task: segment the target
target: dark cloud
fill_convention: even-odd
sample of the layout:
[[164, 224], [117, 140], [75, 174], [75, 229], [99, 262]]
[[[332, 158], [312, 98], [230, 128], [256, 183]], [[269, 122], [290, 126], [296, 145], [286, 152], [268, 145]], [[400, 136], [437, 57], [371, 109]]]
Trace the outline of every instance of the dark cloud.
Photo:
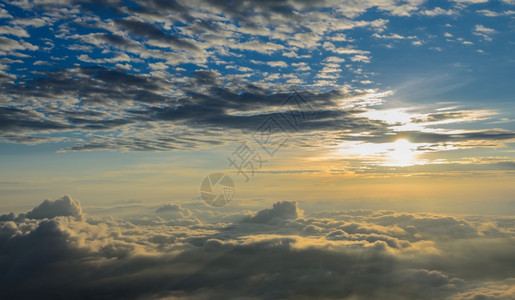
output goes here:
[[[213, 135], [213, 131], [230, 130], [256, 131], [267, 119], [272, 118], [280, 124], [281, 130], [297, 131], [309, 133], [321, 130], [359, 132], [365, 130], [378, 133], [387, 131], [385, 123], [358, 116], [362, 109], [338, 109], [337, 102], [352, 96], [339, 91], [330, 91], [326, 93], [304, 91], [296, 94], [280, 92], [271, 93], [252, 86], [244, 86], [239, 91], [220, 87], [220, 75], [212, 71], [195, 71], [188, 87], [182, 87], [188, 92], [184, 95], [174, 96], [165, 92], [175, 87], [165, 81], [144, 75], [126, 73], [119, 70], [97, 67], [82, 67], [73, 69], [61, 69], [43, 73], [40, 77], [28, 81], [23, 85], [5, 86], [6, 95], [21, 105], [34, 99], [46, 100], [49, 105], [41, 106], [41, 113], [14, 107], [0, 107], [0, 126], [7, 130], [3, 134], [5, 139], [13, 141], [36, 139], [43, 141], [44, 137], [29, 136], [32, 131], [45, 131], [56, 133], [66, 130], [79, 130], [83, 132], [112, 131], [123, 128], [135, 133], [144, 128], [151, 133], [145, 136], [93, 136], [83, 143], [79, 143], [66, 149], [76, 150], [119, 149], [141, 151], [158, 151], [197, 147], [203, 144], [221, 144], [224, 140], [207, 138]], [[175, 125], [185, 126], [190, 130], [201, 130], [189, 135], [175, 135], [169, 132], [165, 136], [153, 131], [163, 127], [159, 122]], [[67, 98], [69, 94], [80, 98], [78, 105], [59, 108], [54, 99]], [[11, 133], [25, 131], [27, 135], [13, 138]], [[206, 138], [198, 137], [200, 132], [205, 134]], [[300, 99], [291, 100], [293, 96]]]
[[116, 45], [116, 46], [121, 48], [136, 47], [137, 43], [129, 39], [117, 34], [108, 34], [102, 33], [100, 34], [95, 34], [95, 36], [99, 39], [111, 44]]
[[166, 102], [166, 98], [152, 91], [161, 91], [160, 80], [155, 79], [151, 79], [147, 76], [131, 74], [125, 73], [117, 70], [100, 67], [80, 67], [82, 68], [60, 69], [43, 73], [43, 76], [27, 81], [25, 85], [5, 86], [6, 95], [8, 95], [19, 104], [25, 103], [32, 97], [49, 100], [65, 96], [72, 96], [80, 98], [80, 101], [85, 104], [92, 103], [98, 103], [109, 104], [114, 102], [127, 101], [136, 101], [144, 103], [159, 102]]
[[[515, 133], [500, 129], [468, 131], [461, 133], [443, 133], [412, 131], [393, 131], [390, 124], [376, 120], [372, 120], [361, 115], [367, 109], [354, 106], [343, 108], [339, 105], [360, 96], [334, 90], [326, 92], [303, 91], [295, 93], [271, 92], [247, 85], [237, 90], [221, 86], [221, 79], [217, 72], [207, 70], [194, 72], [186, 85], [181, 86], [185, 94], [174, 95], [168, 92], [180, 85], [144, 75], [127, 73], [119, 70], [100, 67], [82, 67], [73, 69], [63, 69], [47, 72], [42, 76], [28, 81], [23, 85], [5, 85], [5, 96], [16, 101], [21, 105], [34, 99], [44, 99], [50, 103], [56, 99], [75, 95], [80, 98], [79, 105], [60, 109], [56, 104], [42, 106], [39, 113], [32, 110], [6, 106], [0, 108], [0, 127], [5, 129], [3, 139], [20, 142], [35, 143], [30, 139], [42, 141], [46, 137], [29, 135], [37, 131], [57, 133], [74, 129], [92, 133], [99, 131], [113, 131], [112, 136], [96, 136], [66, 149], [76, 150], [119, 149], [141, 151], [159, 151], [197, 147], [202, 145], [223, 143], [223, 139], [210, 139], [212, 131], [233, 130], [252, 132], [256, 130], [266, 121], [271, 118], [278, 122], [280, 129], [295, 133], [311, 133], [318, 134], [322, 131], [331, 132], [333, 141], [344, 140], [361, 140], [379, 143], [392, 142], [402, 137], [416, 143], [434, 143], [484, 141], [501, 141], [515, 138]], [[171, 125], [184, 126], [191, 130], [200, 130], [190, 136], [169, 134], [165, 137], [154, 131], [164, 127], [160, 122]], [[113, 130], [123, 128], [133, 133], [132, 138], [116, 135]], [[144, 127], [149, 133], [146, 137], [133, 135]], [[366, 136], [348, 134], [368, 132]], [[200, 134], [207, 138], [197, 138]], [[20, 131], [27, 133], [19, 136]]]
[[115, 24], [126, 30], [133, 35], [137, 37], [141, 37], [145, 38], [150, 41], [154, 40], [166, 44], [175, 48], [190, 51], [200, 51], [200, 49], [193, 43], [179, 37], [175, 35], [171, 34], [164, 33], [159, 27], [152, 24], [147, 23], [136, 20], [126, 19], [121, 20], [114, 20]]
[[31, 110], [21, 109], [9, 107], [0, 107], [0, 128], [5, 132], [27, 129], [35, 131], [56, 130], [61, 130], [69, 128], [66, 124], [59, 122], [53, 120], [43, 119], [41, 115]]
[[126, 125], [133, 123], [134, 121], [126, 119], [99, 120], [72, 117], [67, 119], [69, 122], [75, 125], [85, 125], [81, 128], [88, 130], [109, 130]]
[[458, 111], [459, 112], [445, 112], [428, 114], [428, 115], [421, 118], [412, 118], [412, 122], [416, 123], [437, 122], [452, 119], [458, 119], [462, 118], [467, 115], [466, 114], [462, 112]]
[[[461, 133], [453, 133], [451, 132], [447, 133], [415, 131], [390, 131], [388, 135], [377, 135], [354, 137], [345, 137], [344, 140], [362, 140], [377, 143], [390, 143], [400, 139], [406, 139], [413, 143], [428, 143], [432, 144], [436, 147], [438, 143], [464, 142], [471, 141], [501, 141], [510, 140], [515, 138], [515, 133], [511, 131], [500, 129], [488, 129], [486, 130], [467, 130]], [[425, 148], [423, 147], [418, 150], [425, 150]], [[429, 149], [434, 148], [430, 146]], [[362, 120], [366, 122], [366, 119]]]
[[151, 1], [139, 2], [145, 5], [137, 9], [142, 9], [150, 7], [154, 7], [155, 8], [159, 11], [165, 10], [169, 10], [175, 12], [183, 12], [183, 13], [187, 11], [187, 8], [186, 8], [178, 2], [180, 1], [173, 0], [167, 1], [169, 0], [149, 0]]
[[406, 138], [413, 142], [424, 143], [449, 142], [463, 141], [484, 140], [504, 140], [511, 139], [515, 138], [515, 133], [506, 130], [494, 129], [489, 130], [472, 130], [467, 132], [461, 133], [440, 133], [418, 132], [409, 131], [405, 132], [401, 132], [397, 133], [397, 137], [402, 138]]

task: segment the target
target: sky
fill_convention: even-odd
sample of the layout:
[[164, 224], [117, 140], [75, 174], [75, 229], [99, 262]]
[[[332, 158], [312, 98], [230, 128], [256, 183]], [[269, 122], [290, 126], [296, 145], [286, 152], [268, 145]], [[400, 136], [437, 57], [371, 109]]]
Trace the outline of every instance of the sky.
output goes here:
[[[508, 299], [513, 292], [513, 266], [502, 262], [514, 261], [515, 169], [515, 2], [511, 0], [398, 0], [336, 1], [278, 0], [248, 1], [184, 0], [15, 0], [0, 2], [0, 270], [5, 288], [1, 298], [26, 299], [64, 295], [144, 299], [216, 299], [243, 296], [259, 299], [293, 298], [382, 299]], [[228, 282], [240, 277], [240, 288], [232, 290]], [[46, 244], [39, 255], [30, 251], [33, 245]], [[56, 268], [55, 276], [43, 277], [48, 268]], [[84, 278], [69, 277], [84, 270]], [[490, 267], [477, 266], [477, 260]]]
[[[291, 200], [330, 200], [347, 204], [364, 199], [380, 202], [406, 199], [417, 204], [442, 201], [500, 202], [486, 207], [489, 212], [503, 212], [512, 205], [514, 158], [514, 112], [513, 1], [87, 1], [62, 1], [3, 1], [0, 7], [0, 128], [0, 185], [2, 204], [12, 210], [28, 209], [41, 200], [71, 194], [94, 206], [114, 201], [189, 201], [199, 198], [199, 183], [211, 173], [222, 172], [233, 178], [236, 189], [234, 205], [243, 205], [262, 198], [269, 204], [287, 197]], [[254, 138], [265, 130], [275, 130], [279, 147], [271, 154]], [[243, 164], [231, 158], [240, 145], [262, 160]], [[275, 120], [287, 114], [301, 114], [283, 125]], [[271, 183], [280, 183], [280, 189], [271, 188]]]

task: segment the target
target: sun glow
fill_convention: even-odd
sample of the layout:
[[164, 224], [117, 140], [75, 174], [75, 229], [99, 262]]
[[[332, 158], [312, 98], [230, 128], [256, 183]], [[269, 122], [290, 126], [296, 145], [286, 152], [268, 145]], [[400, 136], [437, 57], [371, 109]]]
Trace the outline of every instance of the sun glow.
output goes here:
[[359, 159], [366, 163], [388, 166], [407, 166], [417, 164], [416, 155], [416, 149], [418, 145], [412, 143], [405, 139], [400, 139], [390, 143], [379, 143], [357, 142], [347, 142], [341, 143], [338, 147], [338, 152], [339, 156], [344, 156], [351, 159]]
[[400, 139], [391, 144], [392, 147], [389, 149], [388, 156], [390, 157], [392, 165], [401, 166], [407, 166], [413, 164], [415, 158], [414, 145], [405, 139]]

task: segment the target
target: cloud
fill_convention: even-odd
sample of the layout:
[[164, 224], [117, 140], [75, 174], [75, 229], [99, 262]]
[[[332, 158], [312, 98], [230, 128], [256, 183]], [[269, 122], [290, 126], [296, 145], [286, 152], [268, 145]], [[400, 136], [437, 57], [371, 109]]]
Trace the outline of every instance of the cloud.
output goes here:
[[492, 39], [491, 35], [492, 35], [498, 32], [497, 31], [491, 28], [486, 27], [482, 25], [476, 25], [473, 30], [473, 34], [479, 36], [483, 37], [484, 39], [488, 41], [492, 41]]
[[[156, 213], [161, 215], [176, 216], [181, 218], [185, 218], [191, 216], [192, 212], [188, 209], [186, 209], [182, 208], [180, 204], [166, 204], [159, 207], [155, 210]], [[176, 222], [181, 220], [175, 220]]]
[[13, 19], [12, 15], [9, 14], [8, 11], [2, 8], [0, 8], [0, 19]]
[[483, 299], [502, 300], [511, 298], [515, 292], [515, 280], [512, 278], [504, 281], [498, 282], [488, 282], [484, 284], [480, 287], [467, 291], [461, 293], [452, 298], [454, 299], [459, 300], [472, 300]]
[[54, 121], [46, 119], [42, 119], [40, 114], [31, 110], [25, 109], [21, 109], [4, 107], [0, 107], [0, 128], [5, 130], [16, 131], [20, 129], [28, 129], [36, 131], [41, 131], [55, 129], [65, 129], [68, 127], [66, 125], [59, 122]]
[[[254, 131], [269, 117], [284, 119], [279, 111], [282, 103], [290, 97], [291, 92], [279, 92], [271, 93], [254, 85], [243, 85], [237, 92], [229, 87], [220, 87], [222, 80], [221, 74], [212, 70], [197, 70], [187, 82], [174, 84], [160, 78], [151, 78], [147, 75], [129, 74], [122, 70], [99, 67], [82, 67], [70, 69], [60, 69], [45, 73], [45, 77], [28, 80], [25, 86], [6, 87], [4, 96], [8, 95], [18, 104], [0, 108], [0, 127], [4, 128], [2, 135], [6, 140], [15, 141], [44, 138], [34, 133], [53, 134], [52, 138], [72, 130], [79, 130], [84, 133], [104, 132], [100, 135], [86, 136], [67, 149], [76, 150], [115, 149], [137, 151], [159, 151], [184, 148], [189, 149], [215, 143], [223, 143], [227, 138], [220, 134], [220, 130], [239, 130]], [[357, 130], [380, 131], [384, 129], [382, 124], [356, 115], [358, 111], [340, 108], [338, 101], [355, 96], [344, 91], [312, 92], [305, 91], [300, 93], [312, 107], [316, 107], [317, 112], [313, 118], [305, 120], [298, 129], [307, 132], [322, 130]], [[80, 96], [80, 101], [66, 101], [70, 94]], [[303, 114], [302, 107], [289, 106], [291, 110]], [[179, 85], [186, 93], [173, 93]], [[336, 72], [340, 68], [328, 67], [323, 70]], [[26, 109], [25, 103], [33, 103], [33, 110]], [[346, 121], [339, 124], [330, 119]], [[87, 104], [77, 106], [79, 102]]]
[[12, 51], [17, 50], [26, 51], [24, 50], [34, 51], [38, 49], [39, 47], [35, 45], [29, 43], [22, 40], [19, 41], [8, 38], [1, 36], [0, 37], [0, 54], [4, 55]]
[[271, 61], [266, 63], [268, 64], [268, 65], [272, 67], [276, 67], [285, 68], [289, 66], [285, 63], [286, 62], [281, 61]]
[[382, 39], [412, 39], [417, 38], [414, 36], [410, 36], [406, 37], [398, 34], [393, 33], [389, 35], [383, 35], [376, 33], [374, 33], [373, 36], [374, 37]]
[[[87, 134], [102, 131], [102, 135], [93, 135], [75, 140], [75, 144], [64, 150], [119, 149], [123, 151], [159, 151], [198, 148], [211, 144], [223, 144], [229, 135], [221, 135], [219, 130], [237, 130], [254, 131], [268, 118], [283, 120], [283, 115], [279, 112], [281, 104], [291, 95], [286, 92], [267, 93], [264, 89], [250, 85], [244, 85], [236, 92], [231, 87], [221, 88], [222, 74], [211, 70], [199, 70], [194, 72], [194, 77], [188, 80], [188, 94], [170, 94], [176, 87], [159, 78], [151, 78], [147, 75], [128, 74], [120, 70], [97, 67], [89, 67], [47, 72], [45, 77], [27, 81], [27, 85], [5, 88], [5, 95], [9, 95], [18, 102], [18, 106], [0, 107], [0, 127], [5, 129], [2, 134], [4, 141], [31, 143], [49, 141], [64, 141], [66, 132], [78, 129]], [[398, 131], [387, 136], [383, 133], [392, 132], [396, 125], [373, 119], [365, 114], [367, 102], [352, 100], [379, 97], [373, 93], [351, 94], [343, 89], [323, 92], [298, 92], [314, 110], [311, 118], [304, 118], [297, 128], [300, 132], [315, 134], [329, 134], [346, 131], [344, 139], [380, 142], [390, 142], [396, 138], [403, 137], [419, 143], [460, 142], [478, 140], [508, 140], [513, 138], [512, 132], [499, 129], [441, 133], [414, 131]], [[417, 116], [411, 122], [422, 125], [466, 121], [471, 122], [484, 119], [490, 112], [456, 110]], [[337, 59], [333, 57], [326, 62], [319, 75], [325, 78], [331, 78], [341, 70]], [[78, 93], [86, 106], [76, 106], [64, 100], [70, 95]], [[25, 103], [35, 103], [40, 112], [27, 109]], [[292, 110], [302, 115], [303, 108], [290, 106]], [[368, 136], [351, 135], [359, 132], [369, 132]], [[112, 105], [117, 102], [124, 105]]]
[[496, 33], [496, 31], [494, 29], [488, 28], [482, 25], [476, 25], [474, 29], [474, 31], [478, 33], [491, 34]]
[[[29, 212], [12, 218], [0, 217], [0, 296], [4, 299], [17, 299], [73, 297], [77, 299], [104, 298], [116, 299], [195, 298], [234, 298], [242, 296], [264, 299], [303, 299], [314, 298], [337, 299], [429, 299], [440, 298], [472, 299], [481, 295], [502, 298], [509, 294], [511, 284], [509, 277], [511, 266], [504, 263], [513, 259], [513, 238], [512, 217], [472, 217], [468, 220], [452, 216], [367, 210], [302, 212], [295, 201], [282, 201], [254, 213], [243, 212], [215, 211], [202, 205], [188, 207], [192, 214], [184, 220], [203, 219], [198, 222], [175, 222], [166, 217], [149, 215], [128, 219], [86, 216], [80, 212], [80, 203], [66, 196], [53, 202], [46, 201]], [[168, 203], [157, 210], [178, 212], [186, 208]], [[27, 218], [37, 213], [45, 219]], [[479, 263], [492, 268], [478, 268]]]
[[192, 42], [178, 36], [174, 34], [168, 33], [163, 32], [162, 29], [155, 25], [142, 22], [138, 20], [128, 19], [123, 19], [121, 20], [114, 20], [114, 23], [131, 34], [137, 37], [141, 37], [146, 38], [146, 42], [154, 46], [159, 46], [163, 47], [168, 46], [172, 47], [175, 49], [190, 51], [200, 51], [200, 49]]
[[157, 209], [156, 208], [156, 213], [177, 212], [181, 212], [182, 210], [181, 206], [176, 204], [167, 204], [162, 206]]
[[458, 3], [460, 3], [475, 4], [480, 3], [484, 3], [489, 1], [487, 0], [451, 0]]
[[451, 16], [454, 15], [458, 15], [458, 12], [452, 9], [443, 9], [440, 7], [435, 7], [434, 9], [430, 10], [425, 10], [421, 12], [421, 14], [432, 17], [434, 16], [445, 15]]
[[477, 13], [479, 13], [485, 16], [490, 17], [507, 16], [515, 14], [515, 10], [507, 10], [499, 12], [496, 12], [491, 10], [485, 9], [481, 9], [483, 10], [477, 10]]
[[250, 42], [237, 43], [227, 46], [233, 49], [252, 51], [253, 51], [266, 54], [270, 54], [277, 51], [281, 50], [285, 48], [284, 46], [276, 43], [268, 42], [264, 43], [257, 41], [248, 41]]
[[302, 211], [297, 207], [297, 203], [292, 201], [284, 201], [275, 203], [272, 208], [262, 210], [258, 212], [253, 216], [249, 218], [248, 222], [257, 223], [279, 223], [284, 221], [296, 219], [302, 215]]
[[43, 219], [47, 218], [50, 219], [59, 216], [70, 216], [75, 218], [81, 221], [84, 217], [80, 203], [78, 200], [74, 200], [69, 196], [66, 195], [61, 198], [57, 200], [53, 201], [46, 200], [38, 206], [33, 209], [26, 214], [26, 218], [33, 219]]
[[0, 34], [6, 34], [15, 36], [20, 37], [29, 37], [29, 36], [28, 32], [24, 29], [20, 27], [16, 27], [0, 26]]

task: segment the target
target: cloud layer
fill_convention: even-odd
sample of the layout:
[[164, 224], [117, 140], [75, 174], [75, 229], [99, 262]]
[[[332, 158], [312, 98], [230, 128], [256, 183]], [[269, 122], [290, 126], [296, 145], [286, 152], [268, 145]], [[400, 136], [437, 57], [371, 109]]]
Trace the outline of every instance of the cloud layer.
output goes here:
[[[63, 298], [157, 299], [214, 299], [244, 297], [264, 299], [369, 299], [373, 298], [390, 299], [509, 299], [513, 292], [513, 266], [504, 262], [514, 260], [515, 247], [513, 217], [460, 217], [430, 214], [420, 214], [365, 210], [304, 212], [293, 202], [282, 201], [255, 213], [229, 213], [191, 206], [188, 216], [174, 214], [187, 209], [174, 205], [162, 206], [158, 214], [125, 219], [87, 216], [77, 219], [77, 210], [70, 214], [69, 208], [80, 208], [79, 202], [66, 196], [56, 201], [46, 201], [25, 215], [4, 215], [0, 217], [0, 292], [2, 299]], [[43, 219], [25, 217], [36, 213]], [[166, 211], [174, 211], [167, 218], [162, 213]]]

